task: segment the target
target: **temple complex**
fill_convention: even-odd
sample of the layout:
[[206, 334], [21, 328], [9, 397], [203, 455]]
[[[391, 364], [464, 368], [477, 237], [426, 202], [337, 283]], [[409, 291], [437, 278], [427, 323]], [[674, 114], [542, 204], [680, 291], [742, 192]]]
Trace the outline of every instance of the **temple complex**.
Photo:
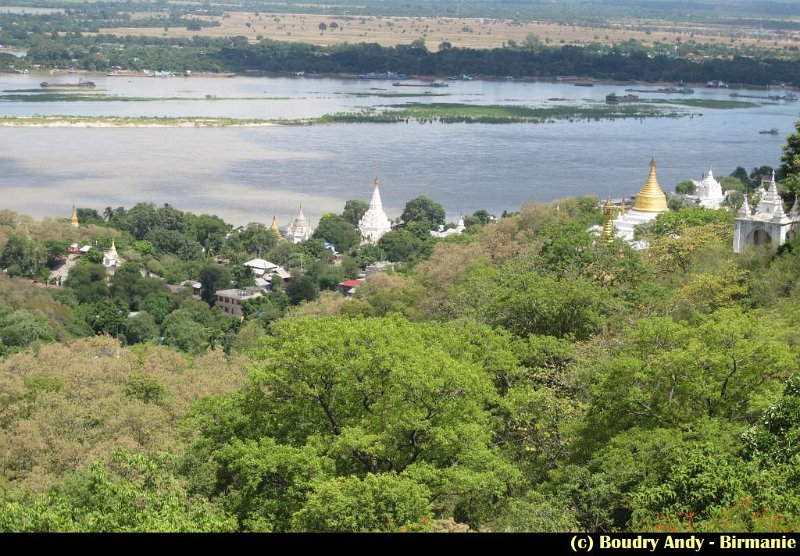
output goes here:
[[305, 216], [303, 212], [302, 204], [301, 203], [299, 212], [297, 216], [290, 225], [287, 231], [287, 235], [286, 239], [292, 243], [298, 243], [310, 239], [313, 231], [309, 221]]
[[701, 181], [691, 180], [696, 189], [694, 194], [684, 196], [688, 203], [710, 209], [717, 209], [721, 207], [725, 199], [722, 189], [721, 184], [715, 179], [711, 167]]
[[763, 193], [755, 211], [752, 211], [746, 198], [734, 221], [733, 251], [739, 254], [746, 246], [770, 245], [777, 247], [782, 245], [800, 229], [800, 207], [797, 200], [787, 216], [783, 206], [783, 202], [777, 190], [774, 171], [770, 181], [762, 184]]
[[379, 182], [376, 176], [374, 183], [373, 194], [368, 209], [361, 219], [358, 226], [361, 233], [367, 242], [373, 243], [378, 241], [383, 235], [391, 230], [391, 224], [383, 209], [379, 189]]
[[613, 222], [613, 226], [616, 236], [628, 241], [638, 248], [646, 248], [645, 243], [634, 241], [634, 230], [635, 226], [652, 221], [661, 213], [669, 211], [666, 196], [657, 181], [655, 167], [655, 160], [651, 159], [648, 179], [634, 199], [631, 210], [621, 213]]

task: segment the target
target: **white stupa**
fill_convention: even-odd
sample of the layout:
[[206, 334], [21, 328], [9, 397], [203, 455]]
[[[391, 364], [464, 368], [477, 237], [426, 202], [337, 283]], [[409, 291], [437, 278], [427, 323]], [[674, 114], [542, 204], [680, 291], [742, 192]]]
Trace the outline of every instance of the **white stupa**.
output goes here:
[[109, 251], [104, 252], [103, 261], [103, 265], [108, 269], [112, 268], [116, 268], [119, 262], [119, 258], [117, 250], [115, 245], [115, 241], [112, 237], [112, 241]]
[[310, 222], [305, 216], [303, 212], [302, 204], [301, 203], [299, 212], [297, 216], [288, 227], [286, 239], [292, 243], [299, 243], [309, 239], [313, 232]]
[[725, 195], [723, 194], [721, 184], [715, 179], [711, 167], [708, 172], [701, 181], [692, 180], [696, 188], [695, 193], [691, 195], [686, 195], [685, 198], [689, 203], [711, 209], [717, 209], [721, 207], [725, 199]]
[[368, 209], [361, 219], [358, 227], [362, 235], [366, 241], [372, 243], [376, 242], [385, 234], [391, 230], [391, 224], [383, 209], [379, 189], [379, 182], [376, 176], [374, 183], [374, 187], [372, 197]]

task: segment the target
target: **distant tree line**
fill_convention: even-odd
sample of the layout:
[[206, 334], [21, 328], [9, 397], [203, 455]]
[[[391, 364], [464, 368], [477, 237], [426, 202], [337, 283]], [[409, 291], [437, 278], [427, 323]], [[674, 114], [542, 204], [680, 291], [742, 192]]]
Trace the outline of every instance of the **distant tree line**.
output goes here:
[[385, 47], [374, 43], [319, 46], [302, 43], [287, 43], [266, 39], [250, 45], [244, 37], [222, 38], [167, 39], [109, 36], [83, 37], [79, 35], [27, 37], [24, 41], [4, 29], [0, 34], [0, 42], [28, 47], [27, 57], [20, 63], [48, 67], [72, 67], [90, 70], [104, 71], [116, 66], [133, 69], [169, 70], [179, 72], [187, 70], [288, 72], [299, 71], [327, 74], [356, 74], [374, 71], [389, 71], [413, 75], [456, 75], [469, 74], [489, 77], [544, 78], [572, 75], [598, 79], [703, 82], [714, 80], [764, 86], [777, 79], [787, 82], [800, 82], [800, 66], [796, 61], [776, 58], [764, 53], [757, 56], [731, 54], [697, 62], [681, 57], [650, 51], [635, 41], [609, 49], [600, 49], [597, 45], [573, 46], [515, 45], [491, 49], [456, 48], [444, 43], [437, 52], [429, 51], [421, 39], [410, 44]]

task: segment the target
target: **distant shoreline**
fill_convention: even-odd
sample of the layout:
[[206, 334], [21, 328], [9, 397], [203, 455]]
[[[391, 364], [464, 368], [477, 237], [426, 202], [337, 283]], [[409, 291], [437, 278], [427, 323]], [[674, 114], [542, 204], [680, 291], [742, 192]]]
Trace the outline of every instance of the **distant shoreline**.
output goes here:
[[19, 117], [0, 117], [0, 127], [36, 127], [81, 128], [185, 128], [242, 127], [262, 127], [282, 125], [272, 121], [239, 120], [224, 118], [199, 118], [195, 119], [187, 118], [133, 118], [97, 117], [91, 118], [55, 116], [50, 117], [42, 116], [31, 117], [21, 116]]

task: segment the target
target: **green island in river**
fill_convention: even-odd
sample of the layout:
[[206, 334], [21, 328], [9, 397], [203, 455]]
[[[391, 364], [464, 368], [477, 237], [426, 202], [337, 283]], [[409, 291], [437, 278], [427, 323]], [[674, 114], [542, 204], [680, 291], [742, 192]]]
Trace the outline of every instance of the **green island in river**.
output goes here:
[[615, 105], [554, 106], [533, 108], [525, 106], [499, 105], [478, 105], [451, 103], [410, 104], [363, 109], [357, 112], [344, 112], [324, 115], [317, 118], [283, 119], [249, 119], [206, 117], [147, 117], [83, 116], [65, 115], [20, 117], [8, 116], [0, 117], [0, 126], [151, 127], [209, 127], [330, 124], [341, 123], [387, 123], [436, 121], [442, 123], [546, 123], [559, 120], [576, 121], [624, 119], [633, 118], [672, 118], [702, 115], [672, 107], [668, 108], [658, 105], [665, 105], [732, 109], [757, 106], [753, 103], [738, 101], [691, 100], [663, 101]]

